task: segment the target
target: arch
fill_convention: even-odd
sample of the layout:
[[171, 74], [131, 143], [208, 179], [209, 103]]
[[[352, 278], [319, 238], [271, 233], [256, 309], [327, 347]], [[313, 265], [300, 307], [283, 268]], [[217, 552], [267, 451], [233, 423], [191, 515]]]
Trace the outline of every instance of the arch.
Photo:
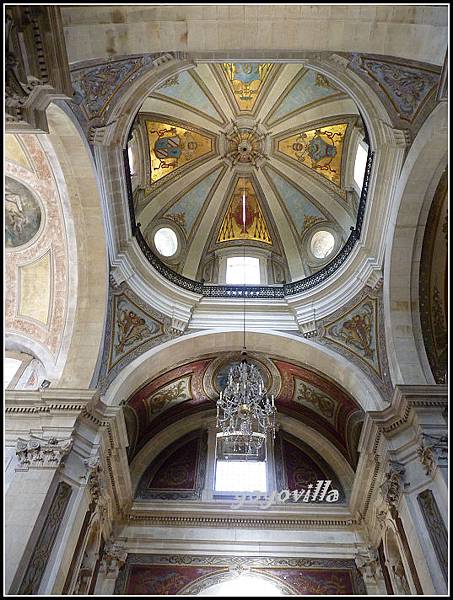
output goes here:
[[[249, 350], [303, 363], [338, 383], [354, 398], [364, 411], [383, 409], [387, 405], [379, 391], [363, 371], [339, 354], [328, 348], [310, 340], [304, 339], [295, 334], [257, 330], [249, 330], [247, 334], [247, 345]], [[139, 356], [122, 370], [108, 387], [102, 400], [108, 405], [118, 405], [124, 398], [128, 398], [146, 382], [182, 362], [188, 362], [208, 353], [231, 352], [240, 349], [243, 343], [243, 330], [219, 330], [203, 331], [188, 334], [151, 349]]]
[[67, 357], [57, 386], [64, 388], [88, 388], [94, 372], [103, 339], [108, 288], [108, 267], [102, 207], [93, 159], [84, 138], [71, 118], [61, 107], [51, 104], [47, 112], [50, 133], [45, 137], [55, 159], [51, 161], [55, 175], [67, 188], [75, 238], [77, 261], [73, 268], [77, 271], [76, 284], [76, 292], [71, 299], [74, 321], [72, 329], [66, 340], [67, 348]]
[[220, 596], [249, 596], [270, 595], [274, 596], [291, 595], [296, 592], [280, 580], [265, 573], [252, 573], [232, 574], [228, 572], [208, 576], [202, 580], [188, 585], [183, 591], [184, 594], [188, 594]]
[[[211, 409], [196, 413], [174, 423], [160, 431], [149, 440], [134, 458], [130, 466], [131, 485], [134, 497], [139, 482], [147, 467], [158, 457], [161, 452], [179, 439], [184, 435], [202, 428], [206, 428], [213, 425], [215, 420], [215, 410]], [[281, 414], [279, 420], [283, 430], [304, 441], [322, 456], [333, 470], [341, 483], [348, 499], [354, 478], [354, 472], [345, 458], [333, 444], [325, 438], [320, 436], [319, 432], [292, 417]]]
[[419, 321], [418, 291], [419, 287], [419, 268], [421, 248], [428, 210], [441, 175], [447, 164], [448, 129], [446, 104], [441, 102], [429, 116], [419, 131], [409, 151], [403, 166], [396, 190], [387, 235], [387, 248], [384, 267], [384, 306], [387, 348], [390, 370], [393, 384], [430, 384], [435, 383], [430, 370], [423, 343]]

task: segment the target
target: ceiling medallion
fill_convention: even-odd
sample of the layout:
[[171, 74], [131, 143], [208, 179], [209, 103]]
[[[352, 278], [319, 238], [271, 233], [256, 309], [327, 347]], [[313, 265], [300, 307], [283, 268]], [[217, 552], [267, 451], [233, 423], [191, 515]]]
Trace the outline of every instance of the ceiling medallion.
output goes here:
[[224, 134], [224, 149], [223, 158], [231, 168], [236, 165], [243, 166], [252, 166], [258, 168], [263, 164], [268, 157], [265, 151], [266, 140], [267, 136], [265, 132], [261, 131], [258, 123], [252, 126], [239, 126], [234, 122], [231, 127]]

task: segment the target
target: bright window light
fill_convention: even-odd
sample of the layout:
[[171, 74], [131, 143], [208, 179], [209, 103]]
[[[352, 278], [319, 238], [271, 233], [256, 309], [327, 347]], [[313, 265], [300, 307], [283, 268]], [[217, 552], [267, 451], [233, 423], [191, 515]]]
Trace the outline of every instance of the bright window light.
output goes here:
[[135, 175], [134, 156], [134, 154], [131, 146], [129, 146], [128, 149], [128, 157], [130, 174], [133, 175]]
[[241, 574], [228, 580], [212, 585], [198, 593], [198, 595], [221, 596], [252, 596], [256, 597], [269, 596], [280, 596], [284, 595], [280, 589], [273, 582], [257, 576], [245, 574]]
[[360, 190], [362, 189], [366, 166], [368, 150], [363, 144], [359, 144], [357, 150], [355, 162], [354, 167], [354, 180]]
[[259, 258], [238, 256], [236, 257], [231, 257], [227, 259], [226, 280], [226, 284], [244, 284], [249, 285], [260, 284], [260, 267]]
[[168, 228], [160, 228], [156, 233], [154, 237], [154, 243], [158, 252], [162, 255], [168, 257], [172, 256], [176, 253], [178, 246], [178, 242], [177, 237], [175, 233], [172, 229]]
[[216, 464], [215, 491], [240, 492], [266, 492], [267, 488], [266, 481], [266, 461], [240, 461], [218, 460]]
[[9, 384], [17, 372], [19, 368], [23, 361], [17, 359], [11, 358], [5, 358], [4, 363], [4, 388], [6, 389]]
[[327, 231], [322, 230], [316, 232], [312, 237], [310, 245], [311, 250], [314, 256], [319, 259], [323, 259], [330, 255], [333, 250], [335, 244], [335, 240], [332, 234]]

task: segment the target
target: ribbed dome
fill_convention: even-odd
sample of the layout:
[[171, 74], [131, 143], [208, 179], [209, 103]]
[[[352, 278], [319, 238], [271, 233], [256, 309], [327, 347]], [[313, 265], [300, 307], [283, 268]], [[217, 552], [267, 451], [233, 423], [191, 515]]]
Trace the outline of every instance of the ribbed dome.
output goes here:
[[[172, 269], [190, 278], [215, 283], [224, 281], [221, 261], [247, 247], [247, 253], [265, 261], [264, 284], [301, 279], [322, 268], [342, 247], [355, 223], [360, 189], [353, 181], [357, 150], [365, 135], [363, 124], [355, 105], [348, 95], [322, 74], [295, 64], [224, 63], [220, 64], [201, 64], [173, 76], [162, 83], [145, 100], [134, 123], [129, 153], [132, 166], [135, 212], [148, 246]], [[156, 246], [156, 233], [163, 228], [172, 230], [177, 238], [177, 250], [163, 251]], [[319, 250], [322, 239], [330, 241]]]

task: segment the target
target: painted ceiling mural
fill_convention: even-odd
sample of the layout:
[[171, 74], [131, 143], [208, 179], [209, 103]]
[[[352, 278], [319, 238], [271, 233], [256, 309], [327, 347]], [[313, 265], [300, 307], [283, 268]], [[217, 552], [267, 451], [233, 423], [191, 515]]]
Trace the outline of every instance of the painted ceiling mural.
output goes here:
[[[348, 142], [363, 138], [363, 124], [353, 101], [324, 75], [296, 64], [242, 63], [199, 64], [172, 76], [151, 91], [145, 101], [134, 126], [134, 163], [143, 165], [133, 182], [137, 190], [144, 190], [136, 204], [136, 218], [143, 232], [154, 231], [156, 224], [180, 228], [179, 234], [185, 236], [183, 254], [178, 265], [178, 272], [195, 279], [220, 245], [224, 248], [246, 240], [248, 245], [269, 246], [285, 261], [288, 275], [306, 260], [302, 237], [322, 221], [347, 237], [356, 217], [353, 203], [346, 202], [347, 190], [352, 189], [352, 181], [345, 180], [354, 169], [346, 168], [347, 162], [355, 160], [355, 145]], [[191, 253], [191, 246], [198, 235], [207, 241], [202, 252]], [[289, 235], [294, 237], [291, 256], [285, 255], [283, 242]], [[311, 265], [305, 269], [307, 275], [322, 267]], [[246, 189], [245, 226], [242, 193]], [[269, 198], [269, 185], [273, 191], [273, 198]], [[168, 260], [169, 268], [175, 268], [172, 261]]]
[[213, 151], [213, 139], [198, 132], [184, 127], [168, 123], [152, 120], [154, 121], [146, 121], [151, 165], [151, 183], [153, 183], [189, 162], [201, 157]]
[[312, 169], [337, 185], [341, 188], [341, 168], [343, 145], [348, 124], [342, 123], [298, 132], [278, 142], [278, 151]]
[[236, 101], [240, 111], [249, 111], [253, 110], [257, 99], [269, 74], [273, 68], [273, 65], [268, 63], [222, 63], [222, 69], [224, 74]]

